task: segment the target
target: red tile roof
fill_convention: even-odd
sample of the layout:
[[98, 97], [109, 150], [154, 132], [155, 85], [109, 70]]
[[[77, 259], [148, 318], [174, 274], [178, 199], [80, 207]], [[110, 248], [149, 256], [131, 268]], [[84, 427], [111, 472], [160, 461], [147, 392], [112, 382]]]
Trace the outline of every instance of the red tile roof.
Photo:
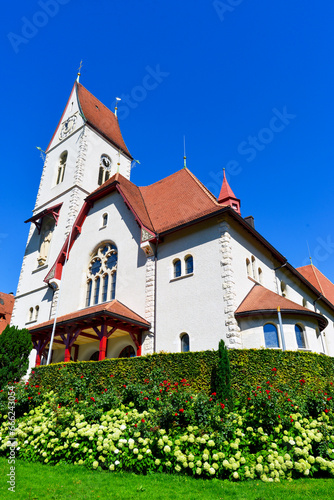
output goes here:
[[[149, 329], [150, 323], [132, 310], [117, 300], [113, 300], [113, 301], [90, 307], [64, 315], [57, 318], [57, 324], [58, 326], [65, 323], [72, 323], [74, 320], [79, 321], [84, 319], [88, 320], [95, 317], [100, 317], [104, 314], [116, 320], [123, 320], [128, 323]], [[54, 324], [54, 319], [35, 325], [29, 329], [30, 333], [37, 333], [41, 330], [44, 330], [49, 328]], [[89, 323], [87, 323], [86, 328], [90, 327]]]
[[100, 187], [88, 196], [87, 200], [106, 195], [113, 189], [118, 189], [123, 195], [128, 203], [143, 225], [149, 229], [158, 233], [164, 232], [195, 220], [210, 214], [218, 213], [223, 207], [203, 184], [185, 167], [171, 175], [151, 185], [144, 187], [138, 187], [125, 178], [120, 174], [116, 174]]
[[78, 97], [82, 113], [89, 124], [114, 144], [118, 148], [120, 148], [128, 157], [132, 158], [126, 146], [120, 130], [118, 120], [115, 116], [114, 113], [103, 104], [84, 87], [79, 82], [77, 85]]
[[11, 317], [15, 299], [14, 295], [0, 292], [0, 334], [10, 322]]
[[236, 317], [248, 316], [262, 314], [272, 314], [277, 312], [277, 307], [280, 307], [282, 314], [301, 314], [314, 317], [318, 320], [321, 331], [326, 327], [328, 323], [325, 317], [298, 304], [267, 289], [260, 285], [256, 284], [241, 303], [235, 312]]
[[316, 268], [313, 264], [311, 264], [297, 268], [297, 271], [303, 276], [328, 300], [334, 305], [334, 284]]

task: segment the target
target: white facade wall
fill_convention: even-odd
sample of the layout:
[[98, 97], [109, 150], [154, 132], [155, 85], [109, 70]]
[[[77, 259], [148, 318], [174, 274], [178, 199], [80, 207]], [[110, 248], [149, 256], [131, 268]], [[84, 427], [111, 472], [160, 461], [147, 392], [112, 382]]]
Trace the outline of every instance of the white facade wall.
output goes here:
[[[217, 349], [220, 338], [225, 338], [226, 333], [220, 261], [219, 233], [216, 221], [209, 221], [177, 232], [165, 237], [163, 242], [158, 247], [157, 288], [157, 304], [156, 351], [180, 352], [181, 348], [180, 336], [183, 332], [188, 334], [190, 339], [190, 350], [194, 351], [208, 349]], [[181, 259], [182, 266], [182, 277], [173, 279], [173, 262], [177, 258]], [[192, 275], [185, 275], [185, 258], [189, 255], [193, 255], [194, 271]]]
[[[297, 350], [304, 351], [323, 352], [320, 336], [316, 333], [318, 325], [316, 320], [302, 318], [298, 315], [294, 316], [290, 315], [284, 318], [283, 325], [283, 330], [286, 348], [286, 350]], [[268, 323], [274, 324], [277, 329], [279, 338], [280, 348], [282, 348], [282, 341], [277, 316], [262, 316], [264, 317], [250, 318], [241, 318], [238, 320], [243, 331], [243, 347], [247, 349], [250, 348], [254, 348], [258, 349], [265, 348], [265, 340], [263, 326]], [[306, 343], [306, 349], [298, 349], [295, 332], [295, 326], [297, 323], [304, 331], [304, 336]]]
[[[102, 199], [97, 201], [89, 213], [83, 225], [82, 230], [71, 250], [69, 259], [63, 271], [62, 282], [62, 289], [58, 314], [59, 316], [85, 308], [86, 293], [87, 287], [87, 272], [91, 257], [96, 249], [105, 241], [111, 241], [116, 245], [118, 253], [116, 291], [116, 299], [143, 317], [145, 316], [145, 293], [146, 257], [140, 247], [140, 230], [131, 211], [127, 209], [122, 198], [118, 193], [114, 192]], [[102, 227], [102, 217], [104, 213], [108, 213], [108, 227]]]

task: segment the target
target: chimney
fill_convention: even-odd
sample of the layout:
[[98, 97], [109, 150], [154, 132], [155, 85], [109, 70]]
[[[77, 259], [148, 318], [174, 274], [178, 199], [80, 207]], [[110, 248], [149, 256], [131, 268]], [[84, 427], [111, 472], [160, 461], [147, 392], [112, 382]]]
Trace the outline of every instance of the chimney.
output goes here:
[[249, 217], [245, 217], [244, 219], [247, 223], [248, 224], [253, 228], [255, 228], [254, 221], [254, 217], [252, 216], [247, 216]]

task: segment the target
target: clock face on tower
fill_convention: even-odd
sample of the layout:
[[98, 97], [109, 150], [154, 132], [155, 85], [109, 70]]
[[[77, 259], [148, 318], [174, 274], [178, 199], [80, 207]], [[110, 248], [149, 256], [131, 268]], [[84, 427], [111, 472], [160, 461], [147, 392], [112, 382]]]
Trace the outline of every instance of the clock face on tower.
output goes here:
[[72, 116], [71, 116], [64, 122], [62, 124], [60, 128], [59, 139], [61, 140], [65, 138], [73, 131], [77, 117], [74, 115]]

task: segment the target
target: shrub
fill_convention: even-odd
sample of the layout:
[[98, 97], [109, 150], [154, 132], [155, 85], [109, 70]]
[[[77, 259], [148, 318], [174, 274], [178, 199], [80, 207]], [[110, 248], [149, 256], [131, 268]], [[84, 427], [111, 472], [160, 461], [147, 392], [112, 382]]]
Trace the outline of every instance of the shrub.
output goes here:
[[3, 388], [9, 382], [19, 381], [27, 372], [29, 364], [29, 355], [33, 347], [30, 334], [27, 329], [18, 329], [17, 327], [8, 325], [0, 336], [0, 387]]

